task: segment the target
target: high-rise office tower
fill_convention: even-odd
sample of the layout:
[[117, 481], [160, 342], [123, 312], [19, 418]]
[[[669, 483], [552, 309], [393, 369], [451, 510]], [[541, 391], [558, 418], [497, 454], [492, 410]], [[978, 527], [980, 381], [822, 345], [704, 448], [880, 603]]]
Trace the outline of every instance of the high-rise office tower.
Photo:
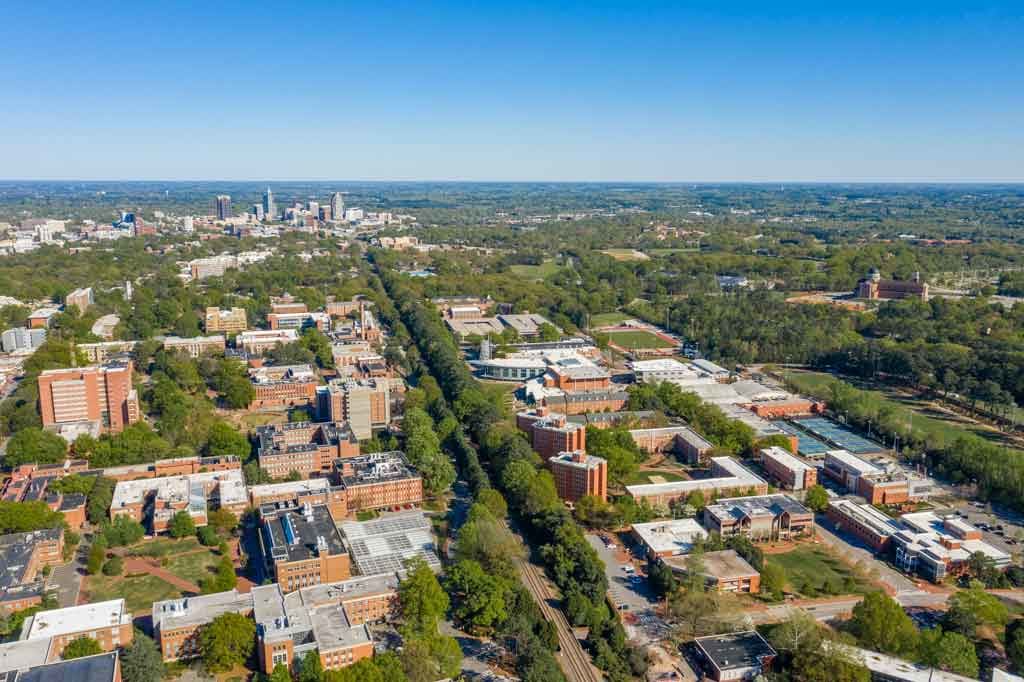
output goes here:
[[263, 211], [266, 218], [272, 221], [276, 216], [276, 208], [273, 195], [271, 189], [268, 187], [263, 197]]
[[341, 220], [344, 215], [344, 203], [343, 194], [340, 192], [334, 192], [331, 196], [330, 202], [331, 214], [333, 220]]
[[225, 220], [232, 217], [231, 198], [229, 195], [218, 195], [216, 198], [216, 214], [218, 220]]

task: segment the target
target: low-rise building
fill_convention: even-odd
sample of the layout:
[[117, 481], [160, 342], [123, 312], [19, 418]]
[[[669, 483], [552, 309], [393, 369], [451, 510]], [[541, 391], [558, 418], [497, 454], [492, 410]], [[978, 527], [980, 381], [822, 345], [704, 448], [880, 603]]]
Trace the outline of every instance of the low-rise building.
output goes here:
[[163, 348], [169, 352], [184, 352], [193, 358], [198, 358], [205, 354], [223, 353], [226, 347], [225, 338], [222, 334], [212, 336], [200, 336], [188, 338], [173, 336], [164, 337]]
[[670, 452], [676, 454], [684, 461], [695, 466], [706, 463], [715, 446], [687, 426], [670, 426], [664, 427], [630, 430], [630, 434], [638, 447], [647, 452], [653, 453], [660, 452]]
[[602, 412], [617, 412], [625, 408], [629, 400], [629, 394], [626, 390], [612, 389], [605, 390], [571, 392], [557, 391], [547, 392], [539, 402], [550, 410], [569, 415]]
[[562, 452], [586, 451], [586, 426], [573, 422], [569, 422], [564, 414], [552, 412], [545, 407], [529, 411], [519, 412], [516, 417], [517, 427], [527, 434], [533, 448], [546, 461]]
[[895, 533], [891, 540], [893, 546], [896, 565], [908, 573], [915, 573], [927, 579], [937, 583], [952, 575], [959, 575], [969, 570], [969, 561], [972, 555], [979, 553], [983, 555], [997, 568], [1006, 568], [1012, 561], [1010, 555], [983, 541], [981, 530], [956, 516], [942, 518], [930, 511], [903, 515], [900, 519], [905, 528]]
[[607, 500], [607, 462], [602, 458], [586, 454], [585, 452], [579, 450], [571, 452], [562, 452], [547, 461], [554, 477], [556, 490], [562, 500], [573, 503], [585, 496], [594, 496], [603, 500]]
[[822, 470], [824, 474], [853, 493], [862, 496], [872, 504], [900, 505], [929, 498], [934, 490], [935, 484], [931, 479], [917, 476], [907, 472], [895, 465], [884, 467], [873, 464], [845, 450], [834, 450], [826, 453]]
[[13, 353], [20, 350], [34, 350], [40, 346], [45, 342], [47, 335], [47, 330], [44, 328], [33, 329], [21, 327], [5, 330], [0, 337], [0, 349], [7, 353]]
[[103, 342], [80, 344], [75, 345], [77, 350], [84, 353], [88, 361], [92, 363], [103, 363], [115, 356], [133, 351], [138, 342], [136, 341], [107, 341]]
[[345, 580], [351, 575], [349, 555], [344, 545], [334, 519], [327, 506], [304, 503], [301, 507], [281, 502], [264, 504], [260, 507], [261, 523], [261, 547], [267, 567], [284, 592], [292, 592], [302, 587]]
[[9, 613], [41, 603], [44, 591], [42, 581], [39, 580], [46, 566], [55, 566], [63, 563], [64, 534], [63, 528], [56, 528], [4, 535], [0, 537], [0, 592], [4, 597], [0, 602], [0, 611]]
[[51, 326], [54, 318], [61, 310], [56, 307], [44, 307], [32, 311], [27, 319], [27, 326], [32, 329], [47, 328]]
[[319, 379], [311, 365], [267, 366], [249, 369], [249, 375], [255, 391], [255, 396], [248, 409], [276, 408], [315, 404], [316, 394]]
[[11, 670], [0, 670], [0, 681], [5, 682], [121, 682], [121, 669], [118, 651], [113, 651], [74, 659], [45, 662], [30, 667]]
[[297, 342], [299, 337], [295, 329], [279, 329], [277, 330], [264, 330], [244, 331], [238, 334], [235, 339], [235, 346], [247, 353], [254, 356], [258, 356], [268, 352], [279, 346]]
[[756, 542], [786, 540], [814, 534], [814, 514], [792, 497], [782, 494], [760, 496], [720, 499], [704, 508], [703, 515], [704, 526], [724, 538], [736, 535], [742, 535]]
[[231, 335], [243, 332], [248, 328], [246, 309], [241, 307], [233, 307], [229, 309], [222, 309], [218, 307], [206, 307], [204, 329], [208, 334], [219, 333]]
[[869, 504], [859, 504], [849, 500], [839, 499], [830, 502], [826, 514], [838, 531], [851, 534], [860, 540], [874, 551], [881, 553], [888, 549], [891, 538], [901, 528], [896, 521]]
[[630, 366], [633, 371], [637, 381], [643, 383], [658, 383], [663, 381], [692, 380], [698, 375], [693, 368], [677, 360], [670, 358], [660, 358], [648, 360], [636, 360], [631, 362]]
[[59, 658], [68, 644], [76, 639], [87, 636], [97, 641], [103, 651], [112, 651], [129, 645], [133, 638], [132, 615], [126, 611], [124, 598], [38, 612], [30, 616], [22, 626], [21, 640], [45, 639], [50, 641], [48, 660], [52, 661]]
[[243, 594], [234, 589], [230, 591], [155, 602], [152, 606], [152, 625], [154, 638], [165, 662], [193, 659], [201, 654], [199, 635], [200, 629], [219, 616], [229, 613], [236, 613], [249, 617], [253, 611], [253, 594]]
[[263, 505], [282, 502], [297, 506], [301, 506], [306, 504], [327, 506], [334, 519], [342, 519], [347, 516], [346, 493], [340, 486], [333, 485], [329, 478], [312, 478], [295, 481], [290, 481], [252, 486], [248, 487], [250, 505], [257, 508]]
[[706, 668], [705, 672], [709, 678], [718, 682], [753, 679], [769, 669], [776, 655], [775, 651], [763, 637], [755, 631], [699, 637], [694, 640], [699, 655]]
[[330, 316], [323, 312], [294, 312], [290, 313], [268, 313], [267, 320], [271, 330], [287, 329], [298, 330], [309, 328], [315, 328], [321, 331], [330, 331]]
[[806, 490], [817, 483], [817, 468], [808, 464], [783, 448], [776, 446], [770, 446], [759, 451], [762, 466], [769, 477], [783, 487], [794, 490]]
[[496, 318], [475, 318], [471, 319], [463, 318], [457, 319], [446, 316], [445, 323], [458, 339], [464, 340], [472, 336], [477, 336], [485, 338], [493, 334], [501, 334], [505, 328], [503, 324]]
[[746, 494], [763, 495], [767, 494], [768, 484], [733, 458], [727, 457], [716, 457], [711, 459], [711, 477], [670, 482], [626, 486], [627, 493], [637, 501], [646, 499], [652, 505], [666, 506], [686, 499], [691, 493], [700, 491], [706, 498], [710, 495]]
[[[703, 553], [701, 557], [702, 573], [709, 588], [716, 591], [743, 594], [758, 594], [760, 586], [760, 573], [734, 550], [722, 550]], [[685, 576], [690, 568], [689, 556], [679, 555], [659, 559], [675, 573]]]
[[707, 532], [696, 520], [689, 518], [632, 524], [631, 532], [643, 548], [648, 559], [653, 560], [661, 558], [687, 554], [691, 552], [695, 543], [707, 537]]
[[317, 423], [304, 421], [267, 425], [256, 429], [258, 464], [274, 478], [284, 478], [294, 471], [299, 473], [304, 478], [326, 475], [333, 470], [335, 459], [353, 457], [359, 454], [358, 440], [346, 422], [323, 422]]
[[518, 337], [526, 339], [536, 337], [540, 335], [540, 327], [545, 324], [550, 325], [551, 323], [545, 318], [539, 314], [525, 313], [520, 314], [501, 314], [496, 317], [503, 326], [513, 329], [517, 333]]
[[248, 499], [241, 469], [226, 469], [192, 474], [121, 481], [115, 487], [109, 513], [112, 520], [120, 516], [128, 516], [146, 526], [154, 533], [166, 532], [174, 515], [181, 511], [187, 511], [197, 526], [207, 525], [208, 509], [216, 499], [218, 507], [239, 515], [245, 510]]
[[333, 475], [343, 496], [347, 514], [368, 510], [401, 508], [419, 504], [423, 499], [423, 482], [421, 474], [408, 461], [401, 451], [374, 453], [334, 461], [335, 470]]
[[368, 576], [393, 573], [404, 570], [406, 562], [413, 557], [420, 557], [436, 572], [441, 569], [430, 521], [422, 511], [411, 511], [384, 516], [366, 522], [350, 521], [342, 522], [339, 526], [345, 538], [353, 564], [360, 575]]

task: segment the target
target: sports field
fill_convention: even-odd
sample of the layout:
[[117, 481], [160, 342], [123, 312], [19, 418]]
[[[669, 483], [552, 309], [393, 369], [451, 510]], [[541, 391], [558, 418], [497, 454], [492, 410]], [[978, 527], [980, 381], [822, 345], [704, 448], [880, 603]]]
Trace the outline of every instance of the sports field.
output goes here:
[[610, 341], [621, 348], [630, 349], [657, 349], [670, 348], [674, 345], [652, 333], [644, 330], [620, 330], [607, 332]]

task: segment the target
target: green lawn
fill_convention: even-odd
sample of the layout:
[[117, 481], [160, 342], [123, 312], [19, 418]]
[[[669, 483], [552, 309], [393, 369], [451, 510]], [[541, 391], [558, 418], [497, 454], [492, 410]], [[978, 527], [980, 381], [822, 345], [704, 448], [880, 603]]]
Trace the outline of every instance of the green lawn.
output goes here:
[[[905, 415], [904, 421], [943, 444], [952, 442], [962, 435], [969, 434], [979, 436], [996, 444], [1018, 450], [1000, 433], [935, 409], [928, 401], [915, 398], [885, 386], [879, 386], [875, 390], [857, 382], [856, 387], [873, 395], [884, 405], [891, 406], [897, 415]], [[827, 373], [806, 371], [783, 371], [784, 378], [791, 383], [801, 392], [823, 397], [827, 402], [828, 386], [838, 378]]]
[[698, 248], [686, 248], [680, 247], [678, 248], [661, 248], [649, 249], [645, 252], [652, 257], [665, 256], [677, 253], [697, 253], [701, 250]]
[[864, 593], [872, 590], [872, 585], [865, 579], [856, 575], [853, 570], [839, 558], [820, 545], [800, 545], [788, 553], [765, 555], [765, 561], [778, 565], [785, 569], [788, 580], [787, 589], [810, 598], [829, 595]]
[[207, 578], [214, 574], [220, 557], [217, 553], [210, 551], [200, 551], [172, 556], [164, 568], [183, 579], [193, 583], [199, 585], [202, 579]]
[[632, 316], [619, 312], [610, 312], [592, 315], [589, 323], [592, 328], [615, 325], [619, 324], [628, 319], [632, 319]]
[[649, 257], [645, 254], [637, 250], [625, 248], [613, 248], [602, 250], [603, 253], [621, 261], [638, 261], [649, 260]]
[[372, 510], [363, 510], [356, 512], [357, 521], [363, 522], [375, 519], [379, 516], [379, 511], [370, 509]]
[[562, 267], [561, 265], [552, 260], [548, 260], [539, 265], [514, 265], [510, 266], [510, 271], [517, 276], [530, 279], [541, 280], [558, 272]]
[[200, 545], [195, 536], [181, 539], [163, 538], [134, 545], [128, 549], [127, 554], [134, 556], [155, 557], [160, 557], [188, 552], [198, 549]]
[[630, 475], [623, 483], [623, 485], [639, 485], [651, 483], [651, 476], [664, 478], [664, 482], [672, 482], [686, 480], [686, 476], [668, 471], [637, 471]]
[[125, 598], [128, 611], [136, 616], [148, 613], [154, 601], [180, 598], [182, 594], [178, 589], [155, 576], [149, 575], [126, 577], [111, 577], [100, 575], [88, 576], [86, 588], [90, 603], [120, 598]]
[[644, 330], [631, 330], [629, 331], [614, 331], [608, 333], [610, 341], [623, 348], [628, 349], [659, 349], [672, 347], [672, 344], [652, 333]]

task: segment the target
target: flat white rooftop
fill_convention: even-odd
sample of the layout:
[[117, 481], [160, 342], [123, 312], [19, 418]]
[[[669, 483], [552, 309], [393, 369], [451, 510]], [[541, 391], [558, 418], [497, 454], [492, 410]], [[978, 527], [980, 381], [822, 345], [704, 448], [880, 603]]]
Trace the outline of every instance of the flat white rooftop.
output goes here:
[[653, 553], [660, 554], [670, 551], [673, 555], [689, 553], [692, 549], [694, 542], [697, 538], [707, 538], [707, 532], [693, 519], [682, 519], [636, 524], [632, 525], [632, 530], [647, 546]]
[[782, 447], [776, 446], [771, 446], [761, 450], [762, 457], [769, 458], [793, 472], [804, 472], [815, 468], [793, 455]]
[[107, 601], [35, 613], [23, 629], [22, 638], [28, 640], [45, 638], [131, 623], [131, 614], [125, 612], [125, 599], [117, 599]]
[[683, 495], [698, 490], [706, 490], [729, 489], [766, 485], [765, 481], [732, 458], [728, 457], [716, 457], [711, 460], [714, 470], [720, 474], [709, 478], [649, 484], [626, 486], [627, 492], [634, 497], [642, 497], [669, 494], [678, 494]]

